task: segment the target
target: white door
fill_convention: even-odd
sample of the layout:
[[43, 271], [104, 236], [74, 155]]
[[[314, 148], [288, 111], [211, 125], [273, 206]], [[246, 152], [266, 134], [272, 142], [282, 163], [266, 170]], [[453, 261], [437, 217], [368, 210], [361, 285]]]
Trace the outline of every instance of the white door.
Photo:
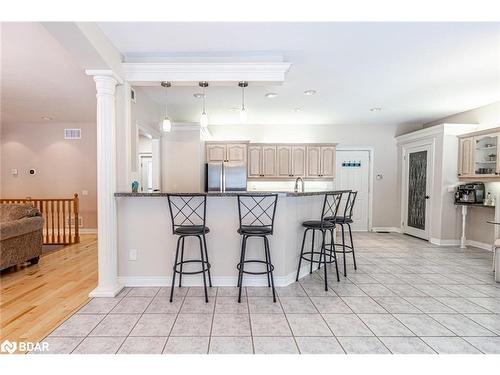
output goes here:
[[423, 145], [406, 149], [404, 153], [404, 175], [403, 200], [403, 208], [404, 213], [403, 220], [403, 232], [427, 240], [429, 239], [429, 224], [430, 202], [431, 176], [431, 170], [432, 150], [430, 145]]
[[[352, 229], [359, 231], [369, 231], [369, 198], [370, 176], [370, 159], [369, 151], [350, 151], [336, 150], [336, 163], [335, 190], [350, 190], [358, 192], [355, 203], [353, 213], [353, 220]], [[343, 215], [343, 212], [347, 195], [345, 195], [342, 200], [339, 210], [339, 215]]]
[[141, 191], [153, 191], [153, 162], [151, 154], [140, 154], [141, 183], [140, 187]]

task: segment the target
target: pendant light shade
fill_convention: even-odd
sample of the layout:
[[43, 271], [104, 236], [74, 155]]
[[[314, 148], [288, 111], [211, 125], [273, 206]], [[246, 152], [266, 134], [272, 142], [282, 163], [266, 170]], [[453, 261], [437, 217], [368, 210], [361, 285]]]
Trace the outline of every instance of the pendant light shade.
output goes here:
[[242, 88], [242, 106], [240, 110], [240, 122], [242, 123], [246, 123], [247, 121], [247, 111], [245, 107], [245, 88], [248, 86], [248, 82], [244, 81], [242, 81], [238, 83], [238, 86]]
[[162, 128], [163, 132], [170, 132], [172, 127], [171, 122], [168, 116], [167, 103], [168, 96], [167, 93], [168, 88], [171, 87], [171, 83], [163, 81], [162, 83], [161, 81], [161, 86], [165, 88], [165, 117], [162, 122]]
[[205, 102], [206, 98], [206, 94], [205, 91], [207, 86], [208, 88], [208, 82], [204, 81], [203, 82], [199, 82], [199, 86], [203, 88], [203, 98], [202, 96], [203, 104], [202, 113], [200, 119], [200, 126], [203, 128], [207, 128], [208, 126], [208, 116], [206, 112]]

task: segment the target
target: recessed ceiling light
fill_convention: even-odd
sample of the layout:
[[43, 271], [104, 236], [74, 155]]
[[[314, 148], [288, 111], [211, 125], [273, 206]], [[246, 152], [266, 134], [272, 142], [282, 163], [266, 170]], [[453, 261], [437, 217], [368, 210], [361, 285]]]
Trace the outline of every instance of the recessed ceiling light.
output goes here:
[[301, 108], [295, 108], [294, 107], [293, 112], [297, 112], [295, 113], [301, 112]]
[[193, 97], [200, 99], [204, 98], [205, 95], [202, 93], [196, 93], [192, 95], [195, 96]]
[[373, 107], [375, 108], [371, 108], [370, 111], [373, 112], [377, 112], [382, 110], [382, 108], [380, 107]]
[[313, 90], [312, 89], [304, 91], [304, 95], [308, 96], [312, 96], [312, 95], [316, 94], [316, 90]]
[[49, 116], [41, 116], [42, 119], [46, 121], [50, 121], [54, 119], [53, 118]]
[[267, 98], [273, 98], [277, 97], [278, 94], [276, 93], [266, 93], [265, 96]]

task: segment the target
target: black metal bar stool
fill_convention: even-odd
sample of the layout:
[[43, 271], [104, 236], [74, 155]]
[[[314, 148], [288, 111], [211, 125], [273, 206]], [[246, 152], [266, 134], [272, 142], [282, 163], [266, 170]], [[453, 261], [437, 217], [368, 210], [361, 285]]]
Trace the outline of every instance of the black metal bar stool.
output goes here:
[[[247, 194], [238, 196], [239, 226], [238, 233], [243, 236], [240, 258], [240, 262], [236, 265], [239, 271], [238, 280], [239, 293], [238, 298], [239, 304], [241, 301], [243, 278], [243, 274], [249, 274], [258, 275], [267, 274], [268, 287], [272, 287], [273, 301], [276, 302], [276, 296], [273, 275], [274, 265], [272, 264], [269, 243], [267, 236], [273, 234], [275, 213], [277, 201], [277, 194], [258, 195]], [[246, 250], [247, 240], [251, 237], [259, 237], [263, 239], [264, 245], [265, 260], [255, 259], [246, 260]], [[265, 264], [267, 270], [257, 272], [244, 270], [245, 265], [251, 263], [258, 263]]]
[[[208, 304], [208, 296], [205, 272], [208, 274], [209, 286], [212, 287], [211, 277], [205, 235], [209, 233], [209, 229], [206, 225], [206, 194], [168, 194], [167, 196], [171, 215], [173, 234], [178, 236], [175, 258], [173, 269], [172, 284], [170, 296], [170, 303], [173, 299], [176, 274], [179, 274], [179, 287], [182, 287], [182, 276], [186, 274], [197, 274], [202, 273], [205, 293], [205, 300]], [[200, 252], [200, 259], [194, 259], [184, 260], [184, 251], [185, 239], [188, 237], [197, 237], [199, 242]], [[183, 266], [188, 263], [201, 263], [201, 270], [195, 271], [184, 271]], [[179, 259], [179, 249], [180, 251], [180, 262]]]
[[[338, 244], [332, 243], [333, 246], [330, 246], [330, 253], [333, 248], [335, 253], [343, 253], [343, 260], [344, 276], [348, 275], [347, 274], [346, 259], [346, 253], [352, 253], [354, 266], [354, 269], [357, 270], [354, 247], [352, 234], [351, 223], [353, 223], [352, 217], [353, 213], [354, 206], [358, 191], [351, 191], [348, 192], [343, 214], [342, 216], [331, 217], [327, 217], [326, 219], [333, 222], [337, 225], [341, 226], [342, 243]], [[345, 231], [344, 225], [347, 225], [349, 233], [350, 241], [350, 245], [346, 245], [345, 240]], [[342, 247], [341, 250], [338, 248]]]
[[[303, 235], [302, 244], [296, 278], [298, 282], [302, 260], [310, 261], [310, 273], [312, 273], [313, 263], [318, 263], [318, 270], [323, 262], [324, 268], [324, 273], [325, 291], [328, 291], [327, 278], [327, 264], [335, 263], [337, 281], [340, 281], [336, 255], [334, 251], [329, 251], [327, 261], [327, 254], [326, 233], [330, 232], [331, 241], [330, 244], [334, 250], [334, 235], [335, 223], [327, 218], [336, 217], [342, 196], [342, 192], [335, 192], [325, 194], [321, 216], [321, 220], [311, 220], [303, 222], [302, 226], [306, 228]], [[322, 240], [321, 248], [319, 252], [314, 252], [314, 235], [316, 231], [321, 232]], [[312, 236], [311, 251], [304, 251], [305, 244], [307, 233], [312, 230]], [[319, 255], [319, 259], [315, 259], [315, 254]]]

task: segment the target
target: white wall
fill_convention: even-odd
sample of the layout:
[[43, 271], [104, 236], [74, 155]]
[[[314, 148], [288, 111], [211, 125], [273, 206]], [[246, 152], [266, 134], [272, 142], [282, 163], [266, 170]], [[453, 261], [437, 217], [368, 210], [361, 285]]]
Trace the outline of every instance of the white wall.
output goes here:
[[299, 143], [316, 142], [337, 143], [341, 146], [368, 146], [374, 148], [374, 175], [382, 174], [384, 179], [374, 180], [373, 203], [373, 227], [400, 227], [400, 202], [398, 188], [399, 186], [397, 148], [394, 138], [400, 131], [400, 127], [396, 125], [374, 125], [370, 126], [352, 125], [277, 125], [273, 126], [263, 125], [236, 125], [232, 126], [211, 126], [210, 130], [214, 140], [248, 140], [252, 142], [282, 142]]

